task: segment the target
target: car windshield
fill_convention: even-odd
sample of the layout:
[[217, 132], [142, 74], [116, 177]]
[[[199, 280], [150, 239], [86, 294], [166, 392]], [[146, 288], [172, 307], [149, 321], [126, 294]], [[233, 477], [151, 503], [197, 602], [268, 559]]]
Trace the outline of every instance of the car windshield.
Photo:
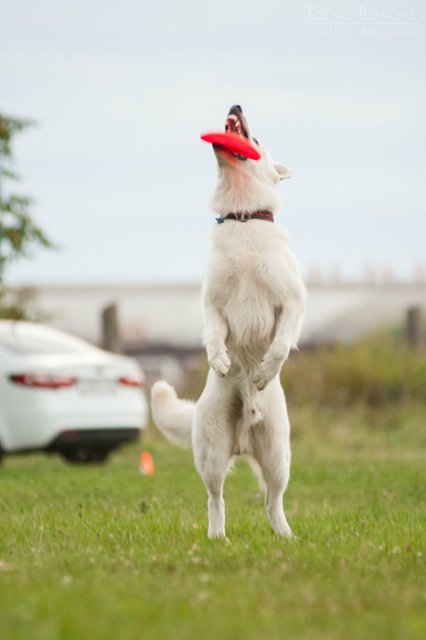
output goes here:
[[0, 346], [10, 352], [17, 354], [52, 354], [75, 353], [85, 353], [95, 347], [81, 343], [78, 339], [57, 337], [48, 335], [28, 335], [12, 331], [5, 334], [0, 334]]

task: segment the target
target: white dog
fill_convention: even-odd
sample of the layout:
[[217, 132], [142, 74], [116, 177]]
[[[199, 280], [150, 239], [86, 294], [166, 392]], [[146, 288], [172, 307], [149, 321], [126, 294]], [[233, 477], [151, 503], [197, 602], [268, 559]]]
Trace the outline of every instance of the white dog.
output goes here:
[[260, 477], [266, 492], [266, 506], [273, 529], [281, 536], [292, 536], [283, 509], [283, 495], [289, 479], [290, 461], [290, 429], [285, 399], [279, 376], [281, 368], [291, 349], [296, 347], [304, 315], [305, 291], [296, 259], [290, 249], [284, 229], [272, 222], [279, 205], [275, 187], [280, 180], [291, 177], [291, 172], [283, 165], [273, 161], [264, 147], [251, 135], [240, 105], [231, 107], [225, 128], [249, 139], [259, 148], [262, 158], [258, 161], [250, 160], [214, 145], [219, 167], [219, 178], [211, 206], [220, 216], [213, 232], [213, 246], [203, 288], [205, 311], [204, 341], [210, 368], [204, 390], [196, 403], [178, 399], [173, 388], [163, 381], [156, 382], [152, 390], [152, 409], [155, 422], [166, 437], [175, 444], [193, 447], [195, 464], [208, 490], [209, 537], [225, 537], [225, 518], [223, 487], [227, 471], [234, 456], [245, 455]]

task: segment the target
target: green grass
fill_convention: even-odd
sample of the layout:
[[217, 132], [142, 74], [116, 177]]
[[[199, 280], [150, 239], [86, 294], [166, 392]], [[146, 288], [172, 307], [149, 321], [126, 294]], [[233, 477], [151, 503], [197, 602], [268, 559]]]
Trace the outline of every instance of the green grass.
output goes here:
[[[102, 639], [111, 638], [256, 640], [260, 638], [310, 640], [423, 640], [426, 636], [426, 404], [425, 400], [426, 356], [407, 352], [398, 333], [388, 331], [355, 345], [293, 356], [283, 373], [293, 429], [292, 477], [286, 496], [286, 511], [297, 540], [279, 540], [270, 528], [256, 482], [245, 464], [239, 464], [226, 482], [227, 541], [207, 540], [206, 492], [193, 467], [191, 454], [166, 445], [152, 429], [146, 441], [117, 453], [105, 467], [71, 467], [58, 458], [41, 455], [8, 458], [0, 471], [0, 638], [10, 640]], [[157, 470], [153, 477], [142, 477], [137, 470], [141, 447], [153, 451]], [[188, 376], [185, 396], [197, 397], [204, 381], [204, 373], [194, 372]]]
[[[269, 527], [257, 484], [243, 463], [227, 478], [226, 491], [228, 541], [208, 541], [206, 537], [206, 493], [192, 465], [191, 454], [171, 447], [152, 435], [143, 443], [117, 453], [105, 467], [72, 467], [51, 456], [9, 457], [0, 470], [0, 585], [0, 637], [10, 640], [97, 639], [246, 639], [379, 640], [424, 639], [426, 635], [426, 461], [424, 445], [424, 406], [384, 410], [373, 416], [364, 406], [345, 411], [302, 407], [294, 415], [292, 479], [286, 496], [286, 511], [298, 540], [287, 541], [276, 538]], [[138, 454], [142, 446], [154, 452], [156, 475], [146, 478], [138, 474]]]

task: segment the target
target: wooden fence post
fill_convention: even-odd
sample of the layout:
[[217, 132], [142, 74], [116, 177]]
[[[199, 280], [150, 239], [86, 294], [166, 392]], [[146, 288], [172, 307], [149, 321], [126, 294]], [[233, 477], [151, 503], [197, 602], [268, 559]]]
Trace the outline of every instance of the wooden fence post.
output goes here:
[[121, 353], [121, 342], [119, 329], [117, 305], [113, 303], [103, 309], [101, 318], [102, 320], [102, 348], [115, 353]]
[[422, 323], [423, 319], [422, 314], [422, 309], [417, 305], [416, 307], [412, 307], [407, 310], [406, 319], [406, 336], [408, 344], [412, 350], [418, 351], [423, 347], [423, 328]]

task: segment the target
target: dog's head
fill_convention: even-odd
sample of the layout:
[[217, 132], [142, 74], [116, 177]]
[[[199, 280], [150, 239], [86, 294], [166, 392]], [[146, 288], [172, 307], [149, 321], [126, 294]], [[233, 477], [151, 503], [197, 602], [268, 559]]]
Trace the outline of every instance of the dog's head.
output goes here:
[[257, 148], [261, 156], [260, 160], [255, 161], [233, 152], [217, 144], [213, 145], [220, 169], [223, 171], [240, 171], [246, 174], [251, 174], [256, 178], [266, 183], [275, 184], [284, 179], [292, 177], [291, 171], [284, 165], [273, 160], [265, 147], [261, 144], [257, 138], [251, 136], [247, 120], [240, 105], [234, 105], [230, 109], [225, 122], [225, 131], [229, 131], [249, 140], [253, 146]]
[[219, 180], [212, 199], [212, 209], [224, 216], [229, 211], [248, 212], [259, 210], [269, 210], [275, 213], [279, 207], [278, 195], [274, 187], [281, 180], [292, 177], [292, 173], [286, 166], [273, 160], [266, 149], [257, 138], [251, 136], [247, 121], [240, 106], [235, 104], [229, 111], [225, 125], [225, 130], [230, 131], [249, 140], [259, 151], [262, 157], [258, 160], [252, 160], [232, 152], [217, 144], [213, 145], [219, 167]]

